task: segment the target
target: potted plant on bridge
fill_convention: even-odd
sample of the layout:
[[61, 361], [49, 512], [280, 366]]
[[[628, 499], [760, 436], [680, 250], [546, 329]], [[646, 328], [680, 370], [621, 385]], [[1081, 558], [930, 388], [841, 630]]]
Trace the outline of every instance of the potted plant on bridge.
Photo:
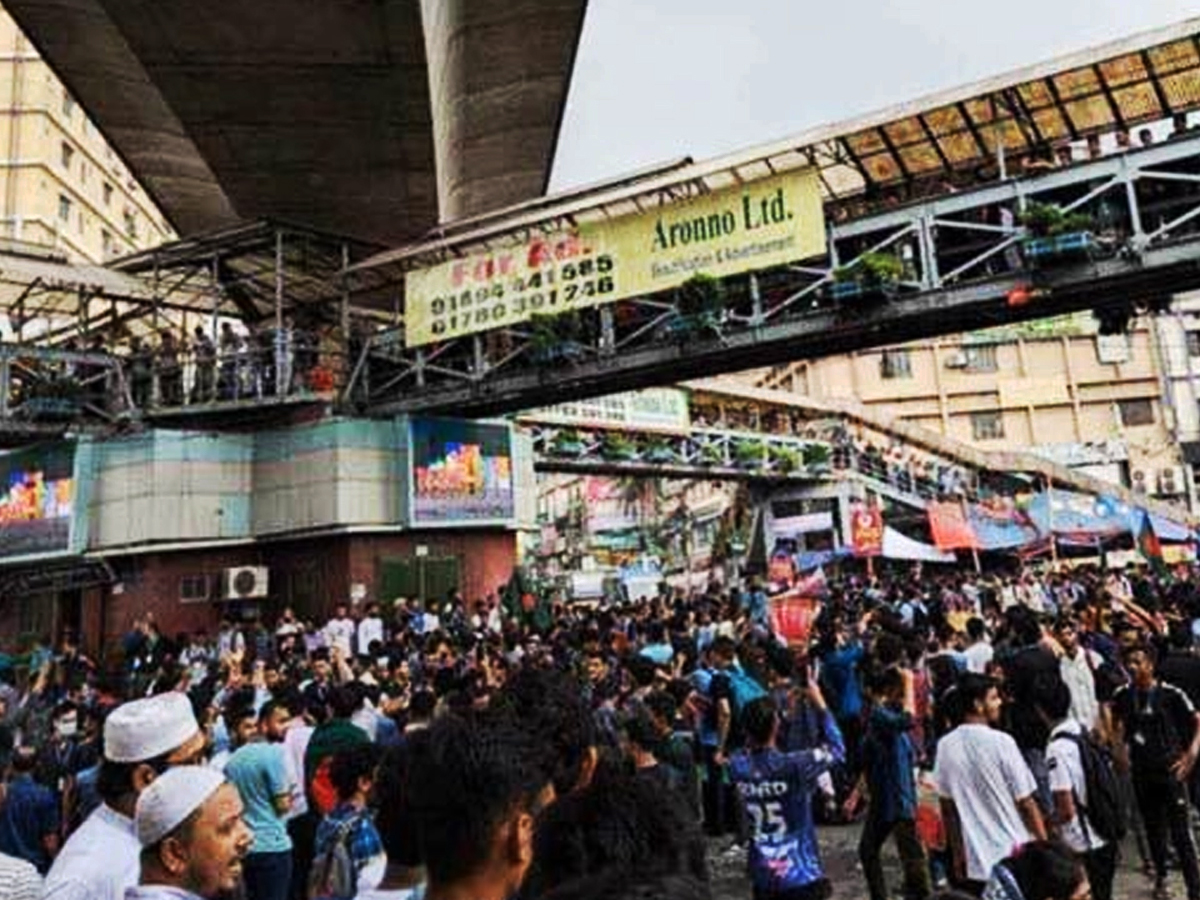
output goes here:
[[601, 449], [601, 453], [604, 458], [611, 461], [636, 461], [638, 457], [638, 450], [636, 442], [624, 434], [614, 432], [605, 436]]
[[1048, 263], [1052, 261], [1090, 255], [1095, 246], [1092, 215], [1082, 211], [1067, 213], [1059, 205], [1030, 202], [1020, 217], [1020, 223], [1025, 227], [1028, 236], [1022, 241], [1022, 248], [1026, 261], [1035, 265]]
[[555, 314], [533, 314], [529, 320], [530, 333], [529, 338], [531, 355], [534, 362], [544, 366], [548, 366], [564, 362], [577, 363], [584, 356], [584, 348], [578, 339], [581, 329], [581, 321], [577, 309], [564, 312]]
[[719, 339], [722, 335], [723, 322], [726, 303], [726, 292], [724, 284], [720, 279], [702, 273], [694, 275], [675, 290], [676, 311], [665, 326], [667, 335], [681, 341], [702, 337], [707, 333]]
[[802, 454], [798, 449], [786, 446], [775, 446], [770, 448], [769, 459], [775, 471], [779, 474], [787, 475], [795, 472], [803, 466]]
[[698, 450], [699, 463], [704, 466], [719, 466], [725, 464], [725, 457], [720, 445], [715, 442], [705, 441], [699, 445]]
[[831, 469], [831, 463], [832, 451], [830, 445], [819, 443], [811, 443], [805, 445], [801, 453], [804, 468], [816, 474], [828, 473]]
[[859, 300], [890, 299], [896, 295], [899, 285], [905, 274], [904, 262], [894, 252], [874, 251], [863, 254], [847, 266], [835, 270], [833, 274], [834, 280], [827, 292], [830, 298], [836, 300]]
[[665, 436], [654, 436], [647, 442], [643, 456], [643, 461], [657, 465], [669, 465], [678, 461], [677, 455]]
[[739, 441], [735, 444], [733, 454], [735, 463], [739, 468], [752, 469], [763, 466], [766, 461], [766, 449], [764, 444], [757, 440], [745, 439]]
[[567, 428], [556, 433], [551, 444], [550, 451], [552, 455], [562, 457], [582, 457], [586, 451], [586, 446], [578, 430], [571, 428]]

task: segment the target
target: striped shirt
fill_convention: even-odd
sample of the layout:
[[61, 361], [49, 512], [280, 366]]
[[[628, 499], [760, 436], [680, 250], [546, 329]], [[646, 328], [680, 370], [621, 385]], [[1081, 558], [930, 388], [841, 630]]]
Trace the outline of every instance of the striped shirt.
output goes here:
[[42, 879], [33, 865], [28, 862], [8, 855], [0, 854], [0, 900], [39, 900], [42, 888]]

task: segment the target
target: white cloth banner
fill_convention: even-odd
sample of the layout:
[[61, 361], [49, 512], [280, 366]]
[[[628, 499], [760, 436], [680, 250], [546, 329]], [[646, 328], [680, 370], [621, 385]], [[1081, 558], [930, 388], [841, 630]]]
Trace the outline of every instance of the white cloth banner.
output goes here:
[[957, 561], [956, 553], [949, 551], [942, 551], [931, 545], [912, 539], [885, 525], [882, 546], [882, 555], [886, 558], [941, 563], [953, 563]]

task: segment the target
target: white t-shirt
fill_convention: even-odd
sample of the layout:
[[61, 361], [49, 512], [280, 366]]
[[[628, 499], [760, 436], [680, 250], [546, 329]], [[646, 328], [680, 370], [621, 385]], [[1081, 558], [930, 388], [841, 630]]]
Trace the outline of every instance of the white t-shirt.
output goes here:
[[984, 674], [987, 664], [991, 662], [994, 656], [994, 648], [986, 641], [980, 641], [973, 644], [964, 651], [963, 655], [966, 659], [968, 672]]
[[971, 723], [961, 725], [941, 739], [938, 745], [934, 775], [940, 797], [953, 801], [960, 820], [966, 858], [967, 878], [977, 881], [988, 881], [993, 866], [1033, 839], [1022, 819], [1016, 803], [1035, 794], [1036, 782], [1012, 737], [985, 725]]
[[423, 884], [412, 888], [389, 890], [378, 889], [360, 890], [356, 896], [355, 900], [423, 900], [425, 893], [425, 885]]
[[337, 648], [341, 651], [343, 659], [349, 659], [352, 651], [352, 644], [356, 631], [355, 623], [348, 618], [332, 619], [325, 626], [324, 633], [326, 644], [332, 648]]
[[1088, 803], [1087, 786], [1080, 751], [1075, 742], [1063, 736], [1069, 734], [1083, 734], [1083, 726], [1074, 719], [1069, 719], [1054, 728], [1051, 733], [1046, 752], [1049, 775], [1049, 785], [1052, 792], [1074, 791], [1076, 817], [1062, 825], [1062, 838], [1072, 850], [1082, 853], [1103, 847], [1106, 842], [1097, 835], [1094, 828], [1081, 807], [1086, 807]]
[[1060, 673], [1071, 694], [1070, 716], [1083, 724], [1087, 729], [1096, 728], [1100, 711], [1099, 703], [1096, 694], [1093, 667], [1102, 664], [1102, 659], [1097, 655], [1089, 656], [1092, 651], [1079, 647], [1074, 658], [1063, 655], [1060, 659]]

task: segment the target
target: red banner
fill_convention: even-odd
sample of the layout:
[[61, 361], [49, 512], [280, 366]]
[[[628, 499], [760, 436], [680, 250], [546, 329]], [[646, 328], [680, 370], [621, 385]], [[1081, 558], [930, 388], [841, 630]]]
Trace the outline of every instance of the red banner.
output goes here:
[[769, 599], [769, 613], [772, 630], [791, 646], [806, 646], [815, 620], [819, 612], [820, 604], [816, 598], [797, 596], [794, 591]]
[[979, 547], [978, 539], [966, 515], [965, 509], [959, 502], [930, 502], [928, 509], [929, 524], [935, 546], [942, 550], [969, 549]]
[[884, 530], [881, 511], [878, 507], [856, 504], [851, 513], [850, 538], [854, 555], [861, 557], [882, 555]]

